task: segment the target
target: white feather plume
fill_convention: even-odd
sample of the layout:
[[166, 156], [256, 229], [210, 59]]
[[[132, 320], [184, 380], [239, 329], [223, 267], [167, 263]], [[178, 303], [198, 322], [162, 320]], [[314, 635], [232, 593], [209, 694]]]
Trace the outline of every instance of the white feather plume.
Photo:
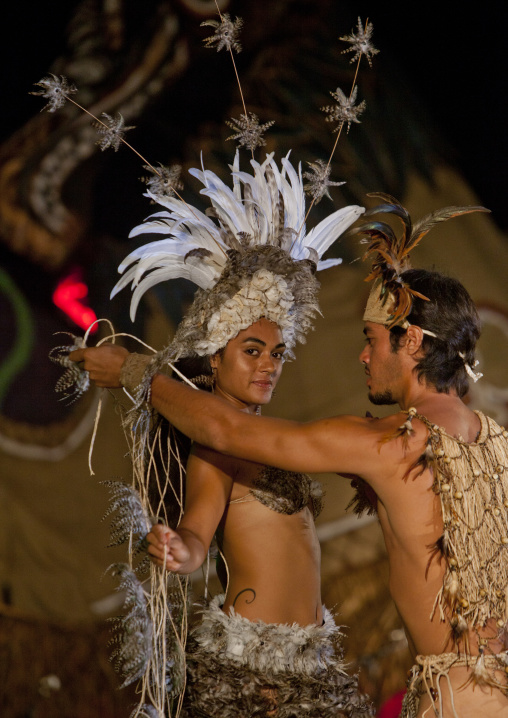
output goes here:
[[[281, 160], [282, 170], [278, 168], [271, 152], [261, 164], [251, 159], [252, 173], [240, 171], [238, 152], [231, 168], [232, 188], [227, 186], [213, 171], [194, 168], [188, 171], [204, 186], [200, 193], [208, 198], [213, 209], [213, 218], [176, 197], [158, 197], [147, 191], [146, 196], [165, 207], [131, 230], [130, 237], [148, 234], [162, 235], [161, 239], [152, 241], [130, 253], [118, 268], [123, 275], [112, 290], [111, 298], [130, 283], [133, 292], [130, 313], [133, 320], [140, 300], [147, 290], [160, 282], [180, 277], [188, 279], [202, 289], [209, 290], [217, 283], [228, 261], [229, 240], [246, 249], [262, 245], [272, 245], [287, 250], [294, 260], [319, 259], [340, 235], [364, 212], [364, 208], [355, 205], [343, 208], [331, 214], [307, 234], [305, 228], [305, 199], [301, 168], [295, 169], [289, 160], [289, 154]], [[318, 271], [340, 263], [338, 259], [317, 262]]]

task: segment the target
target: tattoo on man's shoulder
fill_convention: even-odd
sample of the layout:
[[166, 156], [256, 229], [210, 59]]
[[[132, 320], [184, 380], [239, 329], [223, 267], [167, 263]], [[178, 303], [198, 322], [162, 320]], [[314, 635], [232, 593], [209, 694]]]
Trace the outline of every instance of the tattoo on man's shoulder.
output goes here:
[[245, 604], [250, 604], [255, 600], [256, 596], [256, 592], [251, 588], [246, 588], [239, 592], [234, 599], [232, 605], [234, 607], [238, 599], [243, 593], [248, 592], [252, 593], [252, 598], [249, 600], [245, 599]]

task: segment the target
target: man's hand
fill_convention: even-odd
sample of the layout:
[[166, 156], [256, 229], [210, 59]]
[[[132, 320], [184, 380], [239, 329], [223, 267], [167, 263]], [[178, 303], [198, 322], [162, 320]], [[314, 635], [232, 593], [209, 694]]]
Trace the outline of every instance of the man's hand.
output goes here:
[[178, 533], [164, 525], [160, 524], [155, 524], [147, 535], [146, 539], [149, 545], [148, 552], [152, 561], [160, 566], [164, 566], [167, 570], [179, 573], [191, 557], [191, 552]]
[[110, 344], [104, 344], [100, 347], [79, 349], [72, 351], [69, 355], [69, 360], [76, 362], [82, 362], [84, 369], [89, 372], [90, 378], [98, 387], [118, 388], [122, 386], [119, 379], [121, 369], [124, 362], [129, 353], [124, 347]]

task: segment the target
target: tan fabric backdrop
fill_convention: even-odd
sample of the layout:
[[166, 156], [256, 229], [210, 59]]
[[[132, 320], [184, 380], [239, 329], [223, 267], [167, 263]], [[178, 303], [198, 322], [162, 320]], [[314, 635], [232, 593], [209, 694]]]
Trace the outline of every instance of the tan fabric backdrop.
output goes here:
[[[111, 593], [112, 583], [102, 577], [105, 568], [119, 556], [115, 550], [108, 548], [108, 524], [101, 520], [107, 505], [107, 490], [98, 482], [112, 478], [129, 478], [129, 463], [125, 456], [124, 440], [112, 402], [106, 397], [93, 456], [94, 476], [88, 474], [88, 452], [91, 428], [81, 445], [60, 461], [27, 460], [3, 452], [0, 456], [1, 483], [0, 528], [1, 553], [0, 580], [4, 593], [11, 593], [13, 605], [26, 613], [69, 621], [93, 619], [93, 603]], [[297, 360], [286, 365], [277, 393], [267, 413], [304, 420], [340, 413], [363, 413], [369, 409], [363, 372], [357, 358], [363, 345], [361, 315], [369, 286], [363, 282], [365, 267], [359, 262], [320, 273], [322, 314], [307, 344], [297, 349]], [[414, 263], [447, 271], [460, 278], [480, 305], [491, 305], [498, 309], [497, 318], [508, 317], [508, 292], [505, 275], [508, 264], [508, 243], [487, 215], [469, 215], [438, 227], [423, 242]], [[502, 401], [508, 386], [506, 356], [507, 335], [489, 326], [486, 331], [488, 346], [481, 345], [484, 376], [473, 396], [474, 405], [480, 407], [493, 401], [492, 396], [501, 396], [495, 408], [503, 422], [508, 414], [508, 400]], [[444, 205], [478, 203], [469, 189], [455, 173], [444, 167], [436, 172], [436, 186], [431, 188], [416, 177], [411, 181], [406, 204], [415, 217]], [[343, 516], [350, 492], [347, 481], [326, 476], [327, 503], [319, 523], [327, 523]], [[161, 347], [169, 330], [161, 316], [154, 314], [149, 342]], [[491, 388], [484, 397], [480, 387], [483, 382]]]

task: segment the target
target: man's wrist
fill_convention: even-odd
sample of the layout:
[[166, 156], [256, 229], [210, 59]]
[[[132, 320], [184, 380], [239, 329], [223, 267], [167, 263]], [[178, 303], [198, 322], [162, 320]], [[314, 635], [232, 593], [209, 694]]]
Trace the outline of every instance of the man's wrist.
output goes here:
[[131, 396], [135, 396], [140, 385], [142, 384], [146, 369], [153, 357], [149, 355], [134, 353], [129, 353], [123, 363], [120, 371], [119, 380], [121, 385], [128, 391]]

